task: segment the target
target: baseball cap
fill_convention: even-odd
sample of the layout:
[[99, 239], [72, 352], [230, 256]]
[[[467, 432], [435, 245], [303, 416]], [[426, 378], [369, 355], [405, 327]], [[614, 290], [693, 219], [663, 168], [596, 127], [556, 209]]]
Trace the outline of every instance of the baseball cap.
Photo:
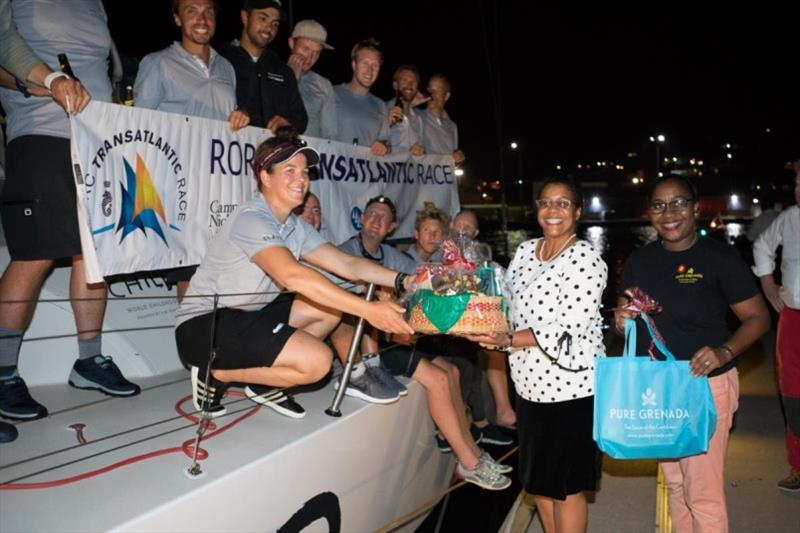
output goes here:
[[295, 26], [291, 36], [293, 38], [306, 38], [320, 43], [325, 49], [332, 50], [335, 48], [326, 43], [327, 35], [326, 29], [319, 23], [310, 19], [306, 19], [298, 22]]
[[308, 167], [313, 167], [317, 165], [319, 161], [319, 153], [313, 148], [307, 146], [304, 141], [298, 140], [292, 140], [278, 144], [258, 161], [253, 162], [255, 174], [258, 175], [261, 170], [267, 169], [272, 165], [286, 161], [301, 153], [305, 155]]
[[279, 0], [244, 0], [242, 10], [249, 11], [255, 9], [260, 9], [273, 8], [278, 10], [280, 19], [282, 22], [285, 18], [284, 11], [283, 11], [281, 3]]

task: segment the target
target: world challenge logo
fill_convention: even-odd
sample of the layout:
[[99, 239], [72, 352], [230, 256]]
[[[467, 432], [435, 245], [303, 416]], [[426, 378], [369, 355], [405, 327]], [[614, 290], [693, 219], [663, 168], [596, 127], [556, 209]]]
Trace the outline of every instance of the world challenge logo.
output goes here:
[[166, 218], [160, 197], [147, 168], [141, 157], [137, 152], [136, 157], [136, 168], [135, 173], [127, 159], [123, 157], [127, 181], [127, 190], [124, 184], [120, 184], [122, 198], [121, 213], [116, 229], [117, 234], [121, 231], [120, 244], [126, 236], [138, 229], [147, 235], [145, 228], [149, 228], [158, 235], [167, 247], [169, 246], [158, 217], [166, 224]]
[[350, 213], [350, 219], [352, 227], [357, 231], [361, 231], [362, 227], [361, 223], [362, 211], [359, 207], [353, 207]]

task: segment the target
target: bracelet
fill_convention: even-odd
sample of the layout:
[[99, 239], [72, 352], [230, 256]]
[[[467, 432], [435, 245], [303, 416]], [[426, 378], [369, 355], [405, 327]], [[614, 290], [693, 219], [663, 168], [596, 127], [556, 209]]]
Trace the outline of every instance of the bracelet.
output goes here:
[[726, 351], [730, 356], [729, 362], [735, 358], [735, 354], [733, 350], [729, 345], [725, 344], [724, 344], [719, 347], [722, 350]]
[[404, 291], [405, 288], [403, 283], [407, 276], [408, 275], [402, 272], [398, 272], [397, 276], [395, 278], [394, 283], [394, 287], [398, 294]]
[[52, 72], [45, 77], [43, 84], [48, 90], [51, 90], [51, 85], [54, 80], [58, 78], [65, 78], [69, 79], [71, 77], [65, 73], [60, 71]]
[[507, 335], [508, 341], [508, 345], [504, 347], [500, 347], [500, 351], [503, 351], [510, 354], [514, 351], [515, 351], [513, 347], [513, 333], [509, 332]]

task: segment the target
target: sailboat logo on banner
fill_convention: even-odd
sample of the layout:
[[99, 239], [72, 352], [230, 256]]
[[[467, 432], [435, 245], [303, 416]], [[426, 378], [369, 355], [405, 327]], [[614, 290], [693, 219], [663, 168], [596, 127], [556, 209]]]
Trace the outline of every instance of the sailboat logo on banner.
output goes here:
[[161, 199], [144, 162], [137, 152], [136, 157], [136, 171], [132, 168], [127, 158], [123, 158], [127, 180], [127, 188], [121, 183], [122, 203], [120, 217], [116, 228], [117, 232], [122, 231], [120, 243], [130, 234], [138, 228], [147, 236], [147, 228], [159, 236], [166, 246], [168, 245], [160, 220], [166, 225], [166, 218]]

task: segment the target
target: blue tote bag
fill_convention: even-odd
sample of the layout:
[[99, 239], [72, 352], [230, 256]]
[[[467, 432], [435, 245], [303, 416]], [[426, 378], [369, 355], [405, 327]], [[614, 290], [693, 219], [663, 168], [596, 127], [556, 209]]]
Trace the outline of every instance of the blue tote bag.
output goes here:
[[657, 347], [667, 359], [663, 361], [654, 361], [647, 357], [636, 357], [636, 329], [634, 321], [627, 319], [625, 327], [625, 349], [622, 357], [601, 357], [596, 360], [593, 438], [603, 452], [616, 459], [672, 459], [707, 452], [709, 441], [716, 427], [716, 411], [707, 376], [695, 377], [689, 371], [689, 361], [678, 361], [653, 333], [648, 320], [644, 321]]

